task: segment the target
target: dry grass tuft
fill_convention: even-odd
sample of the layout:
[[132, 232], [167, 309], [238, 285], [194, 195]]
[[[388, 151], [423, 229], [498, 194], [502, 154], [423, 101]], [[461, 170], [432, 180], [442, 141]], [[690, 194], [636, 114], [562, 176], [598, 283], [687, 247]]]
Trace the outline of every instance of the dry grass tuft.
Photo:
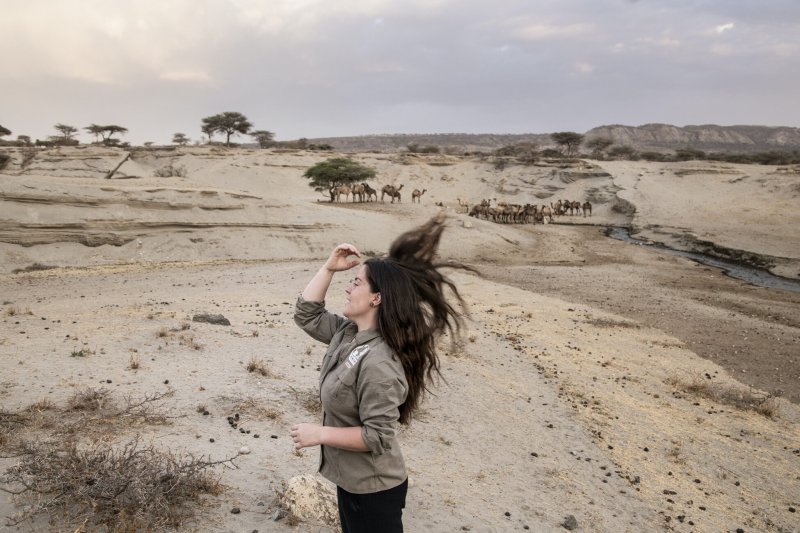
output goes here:
[[68, 525], [72, 529], [114, 531], [150, 531], [184, 526], [197, 510], [188, 504], [199, 502], [204, 495], [218, 495], [224, 490], [212, 469], [217, 466], [235, 467], [234, 458], [212, 461], [190, 456], [180, 457], [171, 452], [141, 445], [138, 437], [122, 445], [115, 446], [105, 443], [82, 447], [70, 441], [29, 442], [20, 447], [18, 463], [6, 471], [4, 479], [8, 491], [26, 503], [24, 510], [11, 519], [11, 525], [18, 525], [39, 515], [46, 515], [53, 524]]
[[310, 413], [316, 415], [321, 415], [322, 411], [321, 403], [318, 389], [313, 388], [302, 390], [298, 390], [290, 387], [297, 401]]
[[110, 390], [103, 388], [99, 389], [91, 388], [87, 388], [76, 392], [73, 396], [68, 399], [67, 408], [72, 411], [100, 411], [107, 407], [112, 407], [113, 401], [110, 397]]
[[44, 398], [26, 407], [27, 411], [33, 413], [40, 413], [46, 411], [54, 411], [57, 409], [57, 405], [48, 398]]
[[246, 367], [247, 371], [251, 373], [257, 373], [265, 377], [275, 379], [281, 377], [273, 371], [268, 367], [266, 362], [256, 356], [252, 356]]
[[128, 369], [132, 370], [136, 370], [140, 368], [140, 360], [137, 354], [131, 354], [129, 358]]
[[774, 395], [755, 391], [751, 388], [745, 388], [719, 383], [697, 375], [690, 378], [684, 378], [674, 375], [667, 378], [666, 383], [674, 388], [683, 392], [708, 399], [718, 403], [728, 405], [743, 410], [749, 410], [770, 418], [779, 416], [779, 407], [777, 399]]
[[268, 419], [277, 421], [281, 419], [282, 415], [281, 411], [252, 397], [249, 397], [237, 402], [234, 406], [234, 411], [240, 413], [249, 415], [251, 417], [259, 420]]
[[12, 305], [5, 309], [5, 316], [29, 315], [33, 315], [32, 311], [28, 308], [23, 309], [15, 305]]

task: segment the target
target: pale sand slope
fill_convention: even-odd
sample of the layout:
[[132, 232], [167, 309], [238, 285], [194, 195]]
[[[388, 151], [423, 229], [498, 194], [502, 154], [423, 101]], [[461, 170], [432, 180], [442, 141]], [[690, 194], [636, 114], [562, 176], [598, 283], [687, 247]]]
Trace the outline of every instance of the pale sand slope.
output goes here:
[[637, 206], [633, 224], [641, 236], [684, 249], [705, 249], [696, 241], [705, 241], [709, 244], [775, 258], [773, 273], [796, 279], [800, 276], [800, 232], [789, 229], [800, 227], [800, 211], [796, 208], [800, 195], [800, 169], [777, 168], [773, 166], [742, 165], [689, 161], [667, 164], [621, 162], [602, 162], [601, 166], [614, 175], [614, 183], [623, 189], [617, 194]]
[[[330, 205], [300, 177], [306, 167], [331, 155], [238, 150], [223, 153], [191, 148], [169, 158], [139, 157], [121, 167], [123, 179], [102, 179], [123, 158], [115, 151], [80, 152], [99, 159], [51, 155], [32, 161], [34, 175], [16, 165], [0, 176], [0, 239], [15, 242], [53, 242], [29, 247], [0, 243], [3, 273], [38, 262], [60, 266], [107, 265], [87, 270], [64, 269], [26, 274], [0, 274], [3, 308], [31, 309], [31, 315], [0, 316], [0, 407], [15, 410], [46, 397], [60, 403], [81, 386], [105, 386], [120, 394], [139, 395], [172, 386], [175, 419], [170, 426], [134, 428], [120, 439], [141, 432], [161, 447], [224, 458], [246, 443], [254, 452], [237, 460], [241, 469], [221, 472], [230, 489], [199, 525], [203, 531], [285, 531], [289, 526], [268, 520], [271, 500], [286, 478], [316, 470], [317, 452], [292, 455], [288, 433], [291, 423], [315, 418], [302, 407], [296, 393], [314, 390], [322, 348], [299, 331], [290, 320], [294, 299], [334, 244], [347, 239], [369, 253], [382, 253], [395, 235], [435, 214], [434, 202], [443, 201], [453, 214], [441, 255], [478, 264], [582, 264], [584, 252], [565, 226], [522, 228], [477, 220], [458, 213], [457, 197], [543, 203], [558, 198], [593, 199], [593, 218], [564, 217], [560, 222], [618, 224], [629, 220], [614, 210], [615, 194], [649, 190], [638, 176], [641, 168], [671, 172], [665, 164], [603, 163], [613, 177], [591, 167], [509, 167], [501, 172], [485, 162], [452, 158], [404, 158], [371, 153], [354, 156], [380, 172], [373, 184], [404, 183], [402, 204]], [[799, 530], [798, 515], [788, 512], [800, 492], [797, 468], [800, 414], [796, 405], [780, 400], [780, 416], [774, 420], [672, 391], [669, 376], [711, 376], [714, 382], [735, 384], [723, 370], [657, 330], [583, 306], [466, 275], [456, 276], [473, 311], [472, 336], [459, 355], [443, 355], [443, 371], [449, 385], [439, 387], [402, 439], [414, 485], [409, 494], [406, 524], [409, 531], [508, 530], [558, 531], [565, 515], [574, 514], [583, 531]], [[792, 258], [792, 225], [755, 239], [756, 225], [738, 225], [741, 241], [723, 245], [772, 255]], [[161, 328], [178, 328], [196, 312], [219, 312], [232, 320], [231, 328], [192, 323], [189, 331], [202, 350], [179, 344], [176, 337], [157, 337]], [[673, 205], [674, 218], [656, 211], [656, 203], [643, 194], [634, 222], [643, 228], [649, 212], [659, 226], [707, 231], [701, 222], [677, 222], [683, 212]], [[225, 420], [246, 398], [282, 413], [274, 422], [252, 409], [241, 414], [260, 439], [229, 430]], [[264, 359], [280, 377], [259, 379], [243, 368], [253, 355]], [[169, 162], [186, 166], [188, 177], [154, 178], [151, 172]], [[750, 202], [763, 200], [762, 211], [779, 199], [754, 194], [761, 186], [742, 180], [730, 186], [752, 188]], [[549, 231], [563, 233], [544, 254], [529, 254]], [[342, 280], [337, 279], [328, 302], [334, 311], [341, 306]], [[412, 189], [428, 189], [421, 206], [409, 204]], [[96, 352], [87, 358], [73, 358], [68, 354], [83, 347]], [[97, 242], [126, 242], [89, 247], [79, 243], [89, 235]], [[140, 370], [127, 370], [130, 355], [141, 357]], [[198, 404], [208, 405], [210, 418], [196, 413]], [[302, 524], [299, 531], [320, 531], [319, 525]], [[754, 175], [770, 168], [745, 167]], [[244, 510], [239, 516], [228, 513], [236, 505]], [[594, 268], [619, 269], [612, 262]], [[12, 512], [4, 501], [0, 515]], [[721, 183], [715, 195], [729, 191]]]

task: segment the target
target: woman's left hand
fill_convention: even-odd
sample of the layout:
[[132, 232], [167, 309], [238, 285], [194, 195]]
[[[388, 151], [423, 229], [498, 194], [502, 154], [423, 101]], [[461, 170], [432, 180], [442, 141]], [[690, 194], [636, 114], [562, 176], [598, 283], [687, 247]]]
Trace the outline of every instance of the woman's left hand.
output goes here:
[[306, 447], [321, 445], [321, 438], [322, 426], [317, 424], [305, 423], [293, 425], [291, 431], [291, 436], [295, 444], [294, 445], [295, 449], [300, 449]]

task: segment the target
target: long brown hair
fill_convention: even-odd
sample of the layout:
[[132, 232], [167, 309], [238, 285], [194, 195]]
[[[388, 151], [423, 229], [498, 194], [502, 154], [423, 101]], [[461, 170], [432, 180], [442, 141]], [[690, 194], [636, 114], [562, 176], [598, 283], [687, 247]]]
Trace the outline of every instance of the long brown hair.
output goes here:
[[411, 416], [421, 403], [430, 383], [441, 374], [439, 360], [436, 350], [436, 339], [447, 330], [456, 339], [462, 329], [462, 314], [445, 298], [448, 291], [454, 296], [460, 308], [466, 313], [466, 304], [453, 283], [440, 272], [440, 268], [459, 268], [476, 272], [473, 268], [457, 263], [433, 263], [444, 227], [445, 215], [439, 214], [421, 226], [402, 234], [392, 244], [387, 257], [369, 259], [365, 262], [371, 292], [381, 292], [381, 302], [378, 308], [377, 326], [382, 337], [402, 363], [409, 389], [406, 400], [400, 407], [400, 422], [406, 424], [411, 420]]

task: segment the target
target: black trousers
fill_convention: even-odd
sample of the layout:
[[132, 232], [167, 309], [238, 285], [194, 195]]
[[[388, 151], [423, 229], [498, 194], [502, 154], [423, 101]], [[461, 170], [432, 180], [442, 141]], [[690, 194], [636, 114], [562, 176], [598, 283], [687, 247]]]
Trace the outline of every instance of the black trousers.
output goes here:
[[408, 487], [408, 480], [406, 480], [396, 487], [375, 493], [359, 494], [350, 493], [337, 486], [337, 496], [339, 512], [343, 533], [403, 533], [402, 515]]

